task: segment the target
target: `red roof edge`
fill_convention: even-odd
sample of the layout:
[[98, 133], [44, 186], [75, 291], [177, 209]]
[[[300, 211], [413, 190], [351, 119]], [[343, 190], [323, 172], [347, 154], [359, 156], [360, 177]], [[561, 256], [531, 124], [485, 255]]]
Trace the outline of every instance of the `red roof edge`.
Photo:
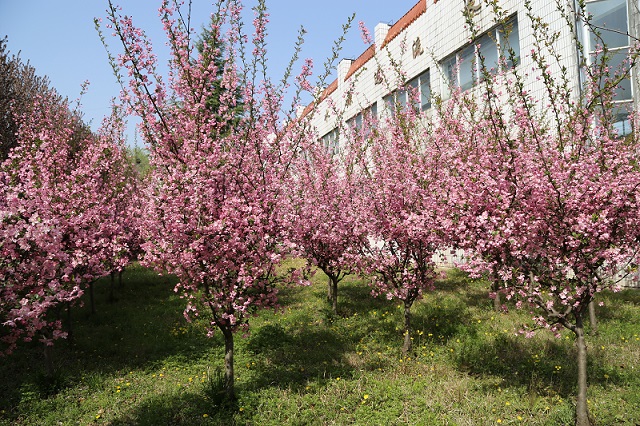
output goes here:
[[349, 78], [359, 69], [364, 65], [374, 56], [375, 52], [375, 43], [368, 48], [354, 61], [352, 63], [344, 79], [345, 82]]
[[301, 119], [307, 116], [312, 110], [316, 104], [320, 104], [323, 100], [334, 92], [335, 92], [338, 86], [338, 80], [336, 79], [323, 91], [317, 101], [309, 104], [303, 111], [299, 118]]
[[386, 37], [382, 44], [381, 48], [385, 46], [392, 40], [396, 37], [405, 29], [412, 23], [421, 15], [426, 11], [426, 0], [421, 0], [415, 5], [401, 18], [390, 28]]

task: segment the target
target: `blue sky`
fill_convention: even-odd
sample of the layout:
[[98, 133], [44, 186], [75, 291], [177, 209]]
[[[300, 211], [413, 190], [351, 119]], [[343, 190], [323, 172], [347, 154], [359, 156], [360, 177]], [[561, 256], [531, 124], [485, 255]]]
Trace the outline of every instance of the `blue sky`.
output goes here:
[[[105, 51], [94, 28], [93, 17], [106, 17], [107, 0], [0, 0], [0, 37], [7, 36], [10, 53], [19, 53], [24, 62], [29, 61], [39, 74], [48, 76], [52, 85], [63, 95], [74, 101], [79, 95], [82, 83], [87, 79], [90, 83], [89, 92], [82, 97], [82, 110], [94, 129], [99, 125], [103, 116], [109, 113], [110, 100], [118, 95], [119, 89], [111, 70]], [[298, 30], [302, 24], [308, 32], [302, 54], [302, 58], [313, 58], [317, 73], [330, 53], [333, 41], [342, 34], [341, 27], [353, 12], [357, 15], [340, 57], [356, 58], [365, 48], [358, 29], [358, 21], [364, 21], [371, 33], [378, 22], [393, 23], [408, 11], [418, 0], [335, 0], [305, 1], [266, 0], [270, 15], [268, 57], [271, 76], [278, 81], [292, 53]], [[166, 42], [156, 13], [161, 0], [122, 0], [113, 2], [121, 5], [125, 14], [131, 15], [136, 25], [144, 28], [158, 50]], [[192, 19], [194, 27], [199, 29], [208, 20], [213, 8], [210, 1], [193, 0]], [[246, 8], [255, 5], [255, 1], [245, 1]], [[129, 131], [129, 144], [133, 145], [133, 132]], [[108, 41], [115, 45], [115, 38]]]

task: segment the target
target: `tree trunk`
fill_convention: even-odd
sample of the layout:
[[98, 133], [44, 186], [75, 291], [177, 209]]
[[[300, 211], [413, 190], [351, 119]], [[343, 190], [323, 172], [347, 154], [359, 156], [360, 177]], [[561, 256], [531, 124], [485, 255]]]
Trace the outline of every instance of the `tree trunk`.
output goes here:
[[96, 313], [94, 297], [94, 293], [93, 286], [94, 282], [92, 280], [89, 284], [90, 305], [91, 310], [91, 314], [95, 314]]
[[582, 312], [576, 312], [575, 314], [576, 322], [575, 333], [577, 337], [577, 345], [578, 353], [577, 357], [578, 365], [578, 392], [576, 406], [576, 426], [592, 426], [589, 418], [587, 402], [587, 349], [584, 334], [584, 327], [582, 315]]
[[110, 286], [109, 303], [113, 303], [114, 301], [114, 291], [115, 275], [115, 271], [112, 271], [110, 274]]
[[73, 328], [71, 312], [71, 304], [70, 302], [66, 302], [67, 323], [67, 338], [69, 342], [72, 342], [73, 338]]
[[118, 286], [121, 290], [123, 287], [123, 282], [122, 277], [124, 270], [124, 268], [121, 268], [118, 274]]
[[494, 310], [497, 312], [501, 312], [502, 308], [502, 306], [501, 297], [499, 292], [500, 288], [497, 280], [492, 283], [492, 290], [495, 295], [495, 299], [494, 297], [493, 302]]
[[231, 328], [227, 326], [221, 327], [224, 336], [225, 344], [225, 356], [224, 360], [225, 370], [224, 385], [226, 394], [229, 401], [236, 401], [235, 389], [234, 366], [234, 345], [233, 334]]
[[593, 300], [588, 304], [589, 310], [589, 318], [590, 322], [591, 334], [596, 335], [598, 332], [598, 328], [596, 315], [594, 302]]
[[338, 311], [338, 282], [337, 277], [331, 279], [332, 293], [332, 301], [331, 299], [332, 306], [332, 310], [334, 315], [337, 315]]
[[54, 375], [53, 357], [52, 350], [53, 347], [49, 345], [45, 344], [44, 347], [43, 353], [44, 355], [45, 373], [47, 376], [47, 378], [52, 378]]
[[404, 305], [404, 341], [402, 350], [405, 355], [410, 352], [412, 348], [411, 331], [411, 311], [410, 313], [412, 303], [405, 300]]
[[331, 306], [333, 314], [337, 316], [337, 304], [338, 282], [338, 275], [335, 275], [325, 272], [328, 278], [328, 286], [327, 299]]

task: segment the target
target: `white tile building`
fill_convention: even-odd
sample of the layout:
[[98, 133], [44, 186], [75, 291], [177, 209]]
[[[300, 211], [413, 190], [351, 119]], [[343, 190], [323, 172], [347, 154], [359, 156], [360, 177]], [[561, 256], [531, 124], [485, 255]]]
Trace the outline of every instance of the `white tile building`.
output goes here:
[[[530, 51], [535, 48], [532, 25], [524, 0], [496, 0], [507, 19], [507, 27], [498, 23], [492, 9], [482, 0], [421, 0], [393, 25], [381, 23], [375, 27], [375, 42], [356, 59], [342, 59], [338, 67], [338, 77], [322, 91], [312, 122], [325, 144], [337, 144], [337, 120], [360, 120], [359, 114], [368, 110], [379, 116], [385, 113], [385, 104], [394, 99], [401, 104], [406, 103], [406, 91], [394, 91], [399, 86], [412, 87], [420, 92], [421, 109], [428, 110], [431, 106], [431, 94], [438, 93], [446, 98], [450, 81], [466, 90], [472, 90], [480, 79], [478, 55], [483, 55], [487, 69], [497, 65], [500, 54], [508, 58], [507, 45], [515, 55], [515, 66], [525, 71], [533, 67]], [[560, 56], [568, 78], [575, 86], [576, 95], [580, 93], [581, 75], [578, 64], [580, 55], [596, 50], [596, 41], [576, 15], [572, 14], [578, 38], [584, 46], [584, 52], [579, 52], [572, 30], [557, 8], [555, 0], [531, 0], [532, 13], [548, 24], [548, 32], [560, 31], [561, 35], [553, 47]], [[630, 0], [586, 0], [586, 12], [593, 15], [592, 23], [602, 28], [602, 36], [609, 48], [616, 52], [612, 65], [622, 60], [633, 39], [625, 34], [639, 35], [640, 15], [638, 2]], [[629, 124], [622, 113], [638, 94], [630, 79], [624, 81], [616, 99], [621, 108], [620, 128], [626, 133], [629, 129]], [[539, 96], [544, 96], [544, 86], [531, 74], [527, 82], [528, 90]], [[472, 35], [463, 13], [466, 8], [472, 11], [478, 31], [472, 44]], [[563, 0], [568, 11], [577, 10], [578, 0]], [[327, 113], [327, 109], [334, 107], [344, 115]], [[559, 65], [551, 69], [555, 73], [562, 72]], [[309, 107], [302, 114], [309, 113], [313, 109]]]

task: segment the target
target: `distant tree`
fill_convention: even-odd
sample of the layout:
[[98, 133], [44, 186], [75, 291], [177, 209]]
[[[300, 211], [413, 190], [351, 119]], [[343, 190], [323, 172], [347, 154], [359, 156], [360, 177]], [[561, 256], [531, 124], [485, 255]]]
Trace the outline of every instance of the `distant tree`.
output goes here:
[[138, 174], [140, 178], [144, 178], [150, 171], [150, 166], [149, 151], [143, 148], [136, 146], [132, 148], [131, 147], [127, 148], [127, 156], [132, 166], [136, 169]]
[[[122, 210], [119, 206], [129, 195], [130, 182], [123, 170], [124, 153], [119, 135], [117, 122], [108, 119], [97, 135], [89, 134], [81, 139], [79, 129], [85, 129], [77, 115], [55, 93], [53, 97], [36, 96], [25, 114], [16, 117], [18, 128], [16, 143], [0, 166], [0, 332], [4, 352], [12, 352], [19, 340], [29, 341], [36, 338], [45, 343], [45, 355], [55, 339], [66, 336], [62, 329], [60, 320], [51, 314], [53, 308], [74, 303], [83, 293], [83, 287], [98, 277], [108, 274], [111, 265], [121, 260], [127, 251], [127, 240], [124, 236]], [[52, 373], [52, 364], [47, 362], [48, 373]]]
[[404, 309], [403, 338], [403, 353], [408, 353], [412, 349], [411, 326], [411, 309], [415, 301], [421, 299], [424, 292], [433, 290], [439, 274], [436, 270], [436, 254], [447, 244], [444, 208], [446, 174], [441, 162], [441, 154], [422, 113], [410, 106], [374, 123], [365, 121], [361, 128], [354, 128], [352, 140], [360, 140], [364, 162], [360, 168], [363, 175], [358, 207], [360, 214], [359, 220], [368, 233], [369, 243], [362, 246], [362, 264], [367, 275], [372, 277], [370, 283], [373, 295], [401, 301]]
[[36, 96], [56, 96], [57, 100], [62, 100], [50, 87], [50, 83], [47, 77], [41, 77], [36, 74], [36, 70], [28, 63], [23, 63], [19, 55], [10, 55], [8, 48], [8, 37], [0, 39], [0, 161], [4, 160], [10, 151], [17, 143], [17, 134], [19, 123], [15, 118], [28, 112]]
[[348, 165], [354, 159], [349, 155], [343, 156], [333, 151], [333, 147], [326, 147], [314, 141], [305, 148], [305, 155], [298, 158], [294, 182], [291, 186], [290, 201], [288, 200], [290, 237], [300, 251], [300, 255], [308, 260], [310, 266], [316, 266], [328, 276], [328, 299], [334, 314], [338, 314], [338, 284], [344, 277], [357, 269], [359, 250], [366, 240], [366, 229], [361, 225], [356, 206], [362, 187], [358, 176], [352, 173]]
[[205, 104], [214, 119], [223, 122], [216, 131], [222, 136], [239, 124], [241, 117], [244, 113], [244, 107], [241, 87], [229, 87], [228, 83], [223, 80], [226, 67], [233, 66], [235, 58], [225, 55], [225, 42], [218, 23], [220, 17], [214, 14], [211, 18], [210, 26], [203, 26], [202, 31], [196, 43], [196, 48], [204, 65], [214, 64], [215, 76], [210, 83], [212, 87], [210, 96], [206, 99]]

